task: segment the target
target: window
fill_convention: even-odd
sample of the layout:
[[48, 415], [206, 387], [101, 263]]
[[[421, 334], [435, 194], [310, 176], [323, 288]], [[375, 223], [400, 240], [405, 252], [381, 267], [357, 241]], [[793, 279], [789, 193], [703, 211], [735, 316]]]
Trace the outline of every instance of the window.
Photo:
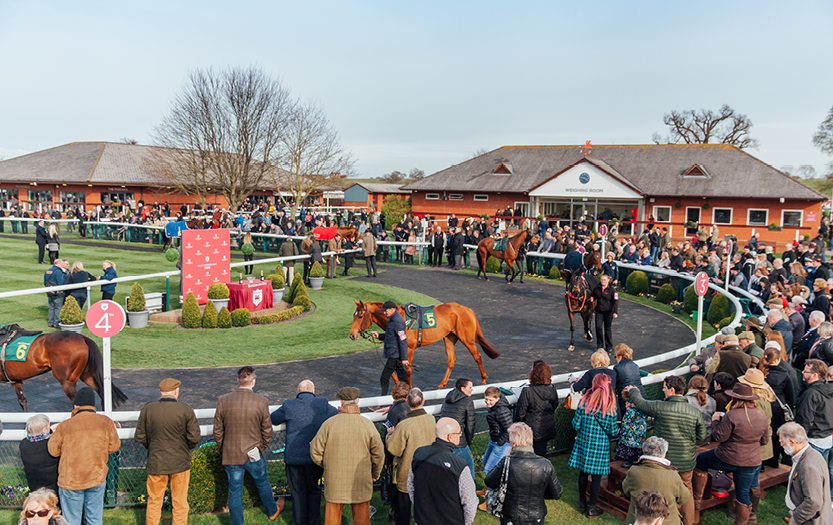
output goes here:
[[38, 209], [43, 206], [52, 206], [52, 191], [48, 190], [28, 190], [27, 201], [27, 210], [33, 211]]
[[713, 208], [713, 218], [712, 222], [715, 224], [731, 224], [732, 222], [733, 208]]
[[513, 167], [511, 163], [507, 162], [501, 162], [496, 168], [493, 172], [494, 175], [513, 175]]
[[671, 206], [653, 206], [653, 215], [656, 222], [670, 222], [671, 218]]
[[474, 194], [473, 196], [473, 200], [476, 201], [487, 201], [490, 199], [489, 198], [488, 194]]
[[19, 199], [19, 189], [4, 189], [0, 188], [0, 208], [6, 210], [10, 210], [13, 203], [12, 199]]
[[749, 209], [748, 214], [747, 225], [754, 226], [764, 226], [768, 225], [768, 209]]
[[701, 208], [697, 207], [686, 207], [686, 223], [693, 223], [693, 227], [687, 227], [685, 232], [689, 235], [693, 234], [697, 232], [697, 225], [701, 220]]
[[440, 195], [437, 193], [426, 193], [425, 198], [427, 200], [438, 200], [440, 199]]
[[683, 177], [688, 178], [710, 178], [710, 175], [702, 164], [696, 163], [698, 164], [694, 164], [683, 173]]
[[783, 227], [801, 227], [803, 220], [803, 210], [782, 210], [781, 225]]
[[85, 192], [81, 191], [59, 191], [59, 202], [68, 204], [85, 203]]
[[133, 200], [133, 192], [101, 192], [101, 204], [122, 204], [130, 200]]
[[449, 194], [448, 197], [449, 200], [458, 201], [462, 201], [463, 199], [463, 194]]
[[556, 215], [556, 211], [557, 203], [553, 202], [543, 202], [543, 215], [546, 217], [553, 217]]

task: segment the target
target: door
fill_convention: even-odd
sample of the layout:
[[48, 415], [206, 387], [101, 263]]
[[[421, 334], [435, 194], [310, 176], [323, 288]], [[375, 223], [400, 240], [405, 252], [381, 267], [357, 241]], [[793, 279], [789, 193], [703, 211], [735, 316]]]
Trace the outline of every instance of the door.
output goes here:
[[686, 207], [686, 222], [690, 222], [695, 223], [693, 228], [686, 228], [687, 235], [694, 235], [697, 231], [697, 225], [700, 222], [701, 210], [699, 207]]

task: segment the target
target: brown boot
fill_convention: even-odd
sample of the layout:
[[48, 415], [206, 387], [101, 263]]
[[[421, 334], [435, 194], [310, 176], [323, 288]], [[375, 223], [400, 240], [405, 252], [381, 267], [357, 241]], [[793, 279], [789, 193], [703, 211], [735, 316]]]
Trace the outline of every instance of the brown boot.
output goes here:
[[757, 523], [757, 511], [758, 505], [762, 495], [761, 487], [752, 488], [750, 492], [751, 508], [748, 520], [749, 523]]
[[694, 469], [692, 476], [692, 485], [695, 510], [700, 510], [704, 491], [708, 480], [708, 472], [704, 472]]
[[751, 509], [751, 505], [744, 505], [735, 500], [734, 502], [736, 514], [734, 525], [747, 525]]

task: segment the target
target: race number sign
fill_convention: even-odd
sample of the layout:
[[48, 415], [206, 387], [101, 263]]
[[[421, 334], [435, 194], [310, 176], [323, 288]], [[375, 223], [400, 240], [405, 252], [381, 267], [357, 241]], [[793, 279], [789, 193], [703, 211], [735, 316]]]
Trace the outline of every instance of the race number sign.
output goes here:
[[708, 275], [704, 272], [699, 272], [696, 277], [695, 282], [695, 291], [698, 296], [702, 297], [706, 295], [708, 289], [709, 281]]
[[95, 303], [89, 307], [85, 319], [87, 328], [95, 335], [102, 338], [109, 338], [119, 333], [125, 327], [126, 316], [124, 311], [118, 303], [110, 300], [103, 300]]
[[216, 283], [230, 283], [230, 229], [210, 229], [208, 230], [190, 230], [182, 231], [182, 287], [183, 299], [189, 292], [194, 294], [200, 304], [207, 303], [207, 290], [210, 285]]
[[602, 236], [606, 236], [608, 232], [608, 228], [607, 224], [601, 224], [599, 227], [599, 234]]

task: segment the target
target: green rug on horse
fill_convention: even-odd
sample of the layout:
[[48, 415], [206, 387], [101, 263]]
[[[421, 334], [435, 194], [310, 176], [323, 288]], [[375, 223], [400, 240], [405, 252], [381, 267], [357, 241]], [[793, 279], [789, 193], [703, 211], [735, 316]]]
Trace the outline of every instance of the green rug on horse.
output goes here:
[[5, 361], [16, 361], [25, 362], [27, 358], [28, 352], [30, 347], [33, 342], [40, 335], [34, 335], [32, 336], [23, 336], [17, 337], [10, 342], [6, 343], [5, 348]]
[[495, 241], [493, 246], [493, 250], [496, 251], [505, 251], [508, 240], [507, 238], [503, 238]]
[[[422, 320], [421, 327], [424, 329], [433, 328], [437, 326], [436, 316], [432, 307], [421, 307]], [[410, 316], [408, 316], [406, 322], [406, 328], [410, 330], [419, 328], [418, 324], [418, 319]]]

